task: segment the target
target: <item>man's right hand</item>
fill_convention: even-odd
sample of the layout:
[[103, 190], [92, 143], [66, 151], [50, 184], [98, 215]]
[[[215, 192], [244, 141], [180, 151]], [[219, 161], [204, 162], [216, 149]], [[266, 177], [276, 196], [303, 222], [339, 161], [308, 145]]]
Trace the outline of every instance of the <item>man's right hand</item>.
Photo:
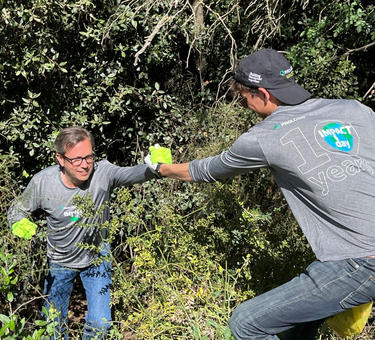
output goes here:
[[25, 239], [30, 240], [35, 233], [36, 233], [37, 225], [32, 222], [28, 219], [26, 218], [22, 218], [21, 220], [17, 222], [12, 225], [12, 233], [17, 236]]

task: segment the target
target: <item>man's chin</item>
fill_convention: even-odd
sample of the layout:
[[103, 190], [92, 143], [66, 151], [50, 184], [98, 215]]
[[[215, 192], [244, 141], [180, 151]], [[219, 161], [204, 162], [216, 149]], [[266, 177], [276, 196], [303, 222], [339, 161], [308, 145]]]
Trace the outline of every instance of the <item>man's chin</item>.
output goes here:
[[77, 176], [77, 179], [82, 182], [84, 182], [89, 179], [90, 175], [91, 174], [86, 174], [88, 175], [83, 175]]
[[78, 183], [79, 181], [81, 185], [82, 184], [89, 179], [90, 175], [90, 173], [87, 173], [83, 174], [76, 174], [75, 178]]

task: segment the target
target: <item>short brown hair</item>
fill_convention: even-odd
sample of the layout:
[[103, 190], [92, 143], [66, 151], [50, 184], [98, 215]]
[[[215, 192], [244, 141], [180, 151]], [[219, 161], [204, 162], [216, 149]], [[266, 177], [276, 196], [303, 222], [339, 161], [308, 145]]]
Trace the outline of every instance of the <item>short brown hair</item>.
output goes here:
[[255, 93], [259, 90], [258, 89], [257, 87], [251, 87], [244, 85], [238, 81], [234, 79], [232, 79], [232, 81], [230, 85], [230, 89], [231, 91], [234, 95], [242, 91], [246, 91], [251, 93]]
[[54, 143], [56, 152], [60, 154], [65, 154], [69, 149], [73, 147], [78, 143], [88, 138], [90, 140], [93, 150], [94, 148], [94, 139], [91, 133], [87, 130], [83, 128], [78, 126], [70, 127], [64, 129], [60, 132], [56, 138]]

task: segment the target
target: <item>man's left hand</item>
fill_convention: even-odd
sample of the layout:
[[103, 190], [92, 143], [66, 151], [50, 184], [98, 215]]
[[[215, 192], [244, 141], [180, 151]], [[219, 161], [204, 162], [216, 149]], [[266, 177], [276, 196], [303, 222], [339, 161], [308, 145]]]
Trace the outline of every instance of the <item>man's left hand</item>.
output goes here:
[[12, 225], [12, 233], [17, 236], [25, 239], [30, 240], [35, 233], [36, 233], [37, 225], [26, 218], [22, 218], [21, 220], [17, 222]]
[[152, 172], [159, 176], [160, 176], [160, 174], [159, 170], [160, 164], [166, 163], [168, 164], [172, 164], [172, 157], [171, 150], [168, 148], [159, 146], [158, 144], [154, 144], [156, 145], [149, 147], [150, 154], [148, 154], [145, 158], [145, 163], [148, 165]]

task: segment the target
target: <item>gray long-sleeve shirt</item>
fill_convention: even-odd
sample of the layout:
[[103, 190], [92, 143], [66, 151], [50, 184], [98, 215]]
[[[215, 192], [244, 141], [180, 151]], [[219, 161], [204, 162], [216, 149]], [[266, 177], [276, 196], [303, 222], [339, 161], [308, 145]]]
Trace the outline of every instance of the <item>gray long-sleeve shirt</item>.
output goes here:
[[263, 121], [239, 137], [229, 150], [213, 157], [192, 161], [189, 166], [189, 171], [193, 181], [201, 181], [210, 182], [244, 173], [256, 168], [270, 167], [277, 183], [281, 189], [297, 221], [302, 229], [318, 259], [323, 261], [375, 255], [375, 117], [372, 109], [353, 100], [310, 99], [302, 104], [295, 106], [281, 106]]
[[[50, 261], [71, 268], [82, 268], [90, 265], [96, 256], [93, 252], [79, 247], [77, 243], [93, 244], [97, 246], [102, 246], [103, 240], [106, 236], [107, 230], [94, 227], [107, 221], [109, 217], [109, 209], [106, 208], [94, 218], [82, 217], [82, 213], [72, 202], [73, 198], [77, 195], [90, 197], [98, 209], [109, 200], [112, 189], [119, 186], [128, 186], [136, 183], [140, 183], [155, 177], [145, 164], [130, 167], [122, 167], [116, 166], [105, 160], [96, 163], [91, 177], [83, 186], [71, 189], [65, 186], [61, 178], [61, 172], [58, 165], [49, 167], [34, 175], [21, 197], [8, 210], [8, 221], [11, 225], [40, 208], [47, 213], [47, 255]], [[88, 224], [92, 227], [80, 227], [79, 224]]]

